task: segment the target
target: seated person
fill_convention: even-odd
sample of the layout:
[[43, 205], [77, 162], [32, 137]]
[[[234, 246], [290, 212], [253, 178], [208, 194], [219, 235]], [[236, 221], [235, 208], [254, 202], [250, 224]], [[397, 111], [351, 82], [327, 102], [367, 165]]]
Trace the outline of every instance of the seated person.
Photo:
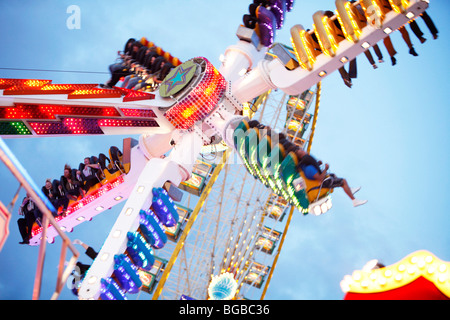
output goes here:
[[173, 63], [165, 62], [164, 63], [160, 71], [156, 77], [154, 82], [161, 83], [169, 73], [174, 67]]
[[119, 82], [121, 78], [128, 75], [132, 73], [131, 67], [131, 63], [136, 62], [137, 55], [142, 45], [139, 41], [132, 42], [132, 47], [130, 55], [125, 57], [124, 62], [118, 68], [114, 68], [114, 70], [111, 70], [111, 78], [104, 84], [100, 84], [100, 87], [105, 88], [111, 88], [115, 86]]
[[160, 70], [154, 74], [149, 74], [148, 72], [144, 71], [142, 79], [143, 79], [143, 81], [138, 83], [134, 88], [135, 90], [156, 89], [156, 88], [166, 77], [169, 73], [174, 67], [174, 65], [168, 62], [162, 61], [161, 66], [162, 66]]
[[83, 191], [88, 192], [90, 188], [100, 182], [99, 177], [98, 179], [97, 173], [100, 168], [100, 166], [97, 162], [96, 164], [91, 163], [91, 161], [90, 157], [85, 157], [84, 159], [84, 163], [80, 164], [79, 168], [79, 172], [81, 177]]
[[130, 70], [134, 73], [132, 73], [125, 77], [125, 78], [122, 84], [122, 87], [128, 89], [133, 89], [139, 82], [143, 81], [145, 75], [147, 74], [146, 69], [139, 65], [135, 63], [136, 64], [132, 64], [132, 69]]
[[133, 44], [136, 40], [134, 38], [130, 38], [126, 43], [124, 49], [124, 50], [121, 54], [120, 50], [118, 53], [119, 57], [117, 62], [109, 66], [109, 69], [111, 73], [122, 68], [124, 65], [125, 60], [130, 57], [131, 57], [131, 55]]
[[72, 174], [72, 170], [70, 166], [66, 164], [64, 168], [64, 173], [62, 177], [61, 175], [60, 182], [61, 184], [66, 197], [70, 200], [77, 201], [79, 196], [83, 196], [83, 191], [81, 187], [81, 183], [75, 179], [74, 178]]
[[32, 200], [29, 194], [27, 193], [25, 198], [23, 199], [22, 203], [19, 208], [19, 215], [23, 215], [23, 218], [18, 219], [17, 224], [18, 222], [19, 231], [22, 237], [22, 242], [18, 242], [21, 244], [29, 244], [29, 240], [31, 236], [32, 228], [34, 223], [40, 214], [39, 210]]
[[336, 175], [331, 173], [329, 175], [327, 172], [329, 165], [325, 163], [325, 168], [323, 171], [320, 169], [321, 161], [318, 161], [313, 157], [300, 148], [295, 151], [298, 157], [299, 161], [299, 166], [304, 173], [306, 178], [312, 180], [323, 182], [322, 186], [325, 188], [331, 188], [342, 187], [345, 193], [349, 196], [353, 203], [353, 207], [359, 206], [365, 204], [368, 200], [359, 200], [354, 197], [354, 193], [360, 190], [360, 187], [356, 188], [350, 188], [346, 180], [342, 178], [338, 178]]
[[56, 180], [52, 183], [51, 179], [46, 179], [45, 185], [42, 187], [42, 191], [44, 194], [49, 200], [55, 208], [57, 213], [60, 207], [63, 207], [64, 212], [67, 207], [68, 203], [68, 199], [65, 197], [59, 197], [57, 191], [55, 191], [55, 185], [57, 180]]

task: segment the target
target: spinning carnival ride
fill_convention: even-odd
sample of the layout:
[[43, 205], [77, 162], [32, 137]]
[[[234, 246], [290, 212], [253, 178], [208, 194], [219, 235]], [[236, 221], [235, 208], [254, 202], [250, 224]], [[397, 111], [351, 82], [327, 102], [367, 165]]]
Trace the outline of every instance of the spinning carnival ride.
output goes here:
[[[269, 126], [275, 132], [284, 132], [293, 143], [306, 150], [311, 146], [320, 99], [320, 81], [339, 68], [427, 9], [427, 1], [390, 1], [394, 10], [387, 12], [375, 9], [380, 1], [359, 1], [352, 5], [346, 1], [336, 1], [337, 15], [330, 19], [320, 10], [314, 16], [314, 27], [322, 53], [315, 55], [311, 38], [312, 31], [306, 32], [300, 24], [292, 28], [292, 47], [274, 42], [274, 31], [282, 27], [284, 16], [292, 7], [293, 1], [276, 0], [258, 5], [255, 16], [237, 29], [238, 44], [228, 47], [218, 70], [206, 58], [198, 57], [182, 63], [171, 71], [156, 91], [150, 93], [119, 88], [101, 89], [92, 84], [53, 84], [47, 80], [0, 79], [1, 101], [1, 137], [33, 137], [127, 133], [140, 135], [139, 140], [125, 139], [120, 150], [113, 147], [108, 150], [110, 165], [103, 165], [104, 179], [83, 198], [70, 204], [66, 214], [51, 218], [50, 212], [55, 210], [16, 165], [18, 179], [31, 194], [47, 208], [45, 215], [52, 223], [48, 228], [45, 218], [42, 227], [35, 227], [29, 244], [44, 247], [45, 241], [51, 242], [63, 231], [68, 231], [114, 205], [125, 202], [118, 218], [94, 262], [79, 285], [78, 296], [82, 299], [120, 299], [141, 289], [150, 292], [154, 299], [177, 299], [181, 297], [198, 299], [215, 298], [212, 288], [223, 274], [231, 274], [236, 284], [234, 298], [264, 298], [295, 208], [304, 213], [322, 214], [331, 208], [331, 192], [308, 180], [294, 168], [298, 160], [293, 153], [286, 154], [276, 138], [263, 130], [249, 127], [249, 118]], [[369, 22], [366, 26], [356, 23], [355, 7], [358, 3], [362, 6]], [[343, 27], [346, 39], [340, 41], [330, 26], [338, 18]], [[3, 145], [2, 160], [14, 164], [18, 164]], [[61, 283], [65, 282], [70, 271], [60, 269]]]

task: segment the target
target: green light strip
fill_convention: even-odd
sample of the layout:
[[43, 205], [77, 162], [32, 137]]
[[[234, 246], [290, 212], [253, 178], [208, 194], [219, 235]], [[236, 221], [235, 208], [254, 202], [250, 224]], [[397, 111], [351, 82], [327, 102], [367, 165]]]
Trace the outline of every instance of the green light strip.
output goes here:
[[31, 135], [31, 132], [22, 121], [1, 121], [0, 124], [0, 135]]

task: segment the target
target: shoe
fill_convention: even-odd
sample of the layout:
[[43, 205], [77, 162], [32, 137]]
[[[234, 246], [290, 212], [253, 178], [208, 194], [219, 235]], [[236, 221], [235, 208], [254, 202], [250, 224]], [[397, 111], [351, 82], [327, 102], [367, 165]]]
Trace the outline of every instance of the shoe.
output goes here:
[[21, 243], [20, 241], [19, 244], [29, 244], [29, 240], [27, 239], [25, 241], [24, 239]]
[[353, 200], [352, 200], [354, 208], [355, 207], [356, 207], [364, 204], [368, 202], [368, 200], [361, 200], [355, 199]]
[[426, 38], [422, 37], [420, 39], [421, 44], [425, 43], [427, 40]]
[[350, 88], [352, 88], [352, 84], [351, 80], [347, 79], [344, 79], [344, 81], [345, 85], [349, 87]]
[[395, 66], [397, 63], [397, 61], [395, 57], [391, 57], [392, 66]]
[[414, 48], [411, 48], [409, 51], [410, 54], [414, 56], [418, 56], [418, 55]]
[[380, 63], [384, 63], [384, 60], [383, 59], [379, 59], [378, 62]]
[[434, 40], [438, 39], [438, 34], [433, 34], [433, 38]]
[[361, 188], [362, 187], [357, 187], [355, 188], [351, 188], [351, 191], [353, 195], [358, 192]]
[[377, 69], [379, 67], [375, 64], [372, 65], [373, 69]]

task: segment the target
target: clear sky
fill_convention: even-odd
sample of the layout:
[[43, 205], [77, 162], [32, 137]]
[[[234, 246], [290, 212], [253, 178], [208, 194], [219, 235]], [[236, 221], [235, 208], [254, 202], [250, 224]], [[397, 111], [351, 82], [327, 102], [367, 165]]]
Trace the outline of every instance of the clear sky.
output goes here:
[[[450, 220], [446, 204], [448, 200], [450, 123], [448, 70], [449, 27], [446, 21], [450, 6], [448, 0], [431, 0], [429, 12], [440, 32], [438, 40], [433, 40], [423, 21], [419, 19], [418, 23], [428, 40], [422, 45], [407, 26], [419, 57], [412, 57], [398, 31], [391, 35], [397, 54], [397, 65], [392, 67], [385, 47], [380, 43], [385, 59], [374, 71], [364, 56], [358, 58], [358, 75], [351, 90], [346, 87], [336, 72], [323, 80], [323, 94], [312, 153], [330, 164], [330, 170], [347, 179], [351, 186], [362, 185], [357, 197], [370, 200], [365, 206], [354, 208], [342, 190], [334, 190], [332, 210], [321, 217], [295, 215], [269, 289], [266, 299], [343, 299], [339, 283], [343, 277], [375, 257], [388, 266], [417, 250], [428, 250], [442, 260], [450, 261]], [[108, 78], [108, 65], [114, 62], [118, 50], [122, 50], [127, 39], [145, 37], [183, 61], [202, 55], [218, 67], [220, 54], [237, 41], [235, 33], [251, 1], [239, 0], [223, 1], [209, 0], [109, 1], [43, 0], [39, 1], [0, 1], [0, 68], [93, 71], [105, 74], [64, 73], [0, 70], [0, 77], [50, 79], [55, 83], [104, 83]], [[57, 178], [61, 175], [65, 162], [77, 167], [85, 156], [106, 152], [111, 145], [121, 146], [123, 136], [44, 138], [34, 139], [10, 139], [4, 140], [39, 186], [48, 178]], [[31, 299], [38, 248], [18, 244], [20, 240], [17, 223], [17, 203], [10, 226], [11, 235], [0, 254], [0, 299]], [[334, 10], [334, 0], [296, 1], [293, 11], [287, 14], [284, 28], [277, 33], [276, 41], [290, 45], [289, 28], [298, 23], [310, 28], [315, 10]], [[101, 246], [117, 215], [117, 210], [111, 210], [78, 227], [68, 236], [72, 239], [79, 238], [95, 247]], [[59, 237], [47, 250], [42, 298], [49, 299], [54, 289], [61, 241]], [[0, 166], [0, 200], [7, 206], [19, 185], [4, 166]], [[66, 22], [70, 15], [66, 11], [71, 4], [80, 7], [80, 29], [68, 29]], [[71, 299], [75, 298], [66, 288], [60, 298]], [[89, 259], [82, 254], [81, 261]]]

